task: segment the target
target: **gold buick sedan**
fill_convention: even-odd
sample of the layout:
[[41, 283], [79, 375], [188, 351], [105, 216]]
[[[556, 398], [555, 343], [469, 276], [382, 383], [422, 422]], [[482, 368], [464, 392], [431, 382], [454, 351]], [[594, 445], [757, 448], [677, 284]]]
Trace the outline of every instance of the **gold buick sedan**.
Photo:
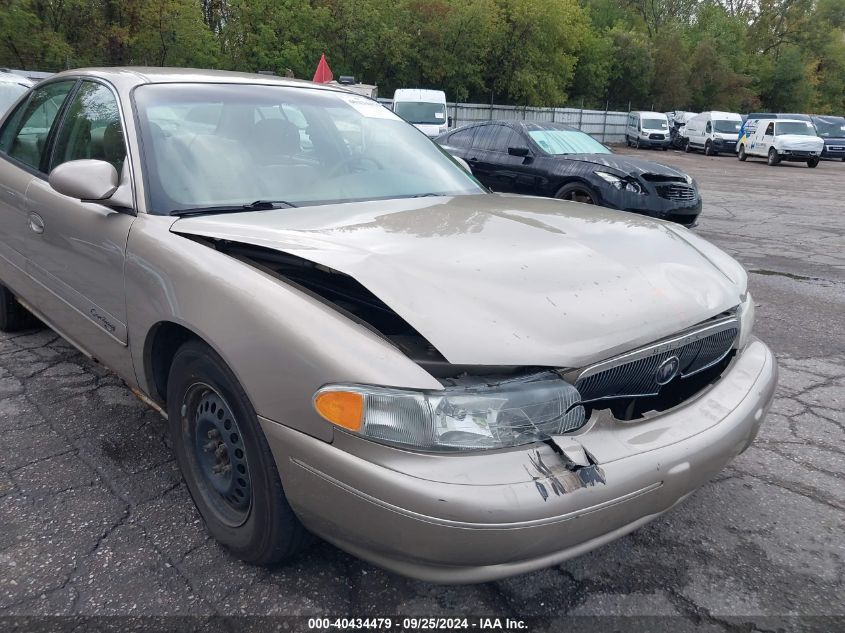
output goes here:
[[34, 314], [85, 353], [117, 373], [141, 399], [167, 417], [177, 462], [209, 532], [235, 556], [254, 564], [277, 564], [300, 552], [314, 534], [386, 569], [434, 582], [477, 583], [553, 565], [631, 532], [683, 500], [752, 443], [773, 396], [778, 371], [771, 350], [751, 334], [755, 311], [744, 269], [726, 254], [677, 224], [572, 202], [491, 193], [434, 143], [378, 103], [338, 88], [260, 75], [175, 69], [114, 68], [64, 71], [30, 89], [5, 115], [0, 131], [0, 330], [28, 328]]

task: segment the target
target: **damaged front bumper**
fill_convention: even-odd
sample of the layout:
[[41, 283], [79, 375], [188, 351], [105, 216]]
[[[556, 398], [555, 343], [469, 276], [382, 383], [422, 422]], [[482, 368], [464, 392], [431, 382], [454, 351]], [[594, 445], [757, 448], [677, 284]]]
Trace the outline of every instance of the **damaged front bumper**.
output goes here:
[[265, 419], [261, 422], [278, 464], [288, 501], [306, 526], [320, 536], [359, 557], [398, 573], [432, 582], [453, 583], [484, 582], [557, 564], [622, 536], [662, 514], [707, 481], [753, 441], [770, 403], [776, 386], [777, 368], [773, 355], [763, 343], [753, 338], [716, 384], [683, 405], [647, 420], [626, 423], [594, 419], [577, 433], [527, 447], [491, 452], [438, 455], [399, 450], [340, 433], [331, 445]]

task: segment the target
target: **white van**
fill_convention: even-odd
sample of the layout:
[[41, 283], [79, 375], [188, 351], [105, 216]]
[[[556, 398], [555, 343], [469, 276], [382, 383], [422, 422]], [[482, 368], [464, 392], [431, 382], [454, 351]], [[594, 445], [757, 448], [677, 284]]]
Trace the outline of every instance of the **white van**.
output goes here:
[[744, 126], [744, 137], [739, 141], [738, 160], [744, 161], [750, 156], [765, 157], [771, 167], [782, 161], [805, 162], [811, 169], [818, 165], [825, 141], [819, 137], [811, 121], [792, 119], [747, 119]]
[[447, 131], [449, 124], [447, 112], [446, 97], [444, 91], [421, 89], [398, 89], [394, 92], [392, 109], [396, 114], [415, 126], [428, 136], [433, 138]]
[[644, 111], [635, 111], [628, 114], [625, 135], [627, 145], [638, 148], [645, 147], [659, 147], [665, 151], [670, 147], [670, 137], [668, 117], [665, 113]]
[[687, 122], [685, 128], [685, 135], [687, 139], [684, 151], [701, 150], [708, 156], [713, 156], [719, 153], [735, 153], [740, 129], [742, 125], [742, 116], [737, 113], [710, 111], [698, 114]]

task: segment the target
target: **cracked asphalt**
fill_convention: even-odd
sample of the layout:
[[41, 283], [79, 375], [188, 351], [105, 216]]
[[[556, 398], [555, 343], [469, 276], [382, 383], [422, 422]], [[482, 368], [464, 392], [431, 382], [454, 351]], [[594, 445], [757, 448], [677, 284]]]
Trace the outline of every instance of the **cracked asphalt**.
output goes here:
[[432, 585], [392, 575], [320, 542], [291, 564], [272, 570], [253, 568], [234, 560], [208, 538], [172, 458], [164, 420], [135, 399], [112, 373], [90, 362], [48, 329], [0, 336], [0, 613], [4, 615], [191, 615], [203, 617], [225, 615], [486, 615], [505, 617], [580, 615], [621, 616], [673, 616], [674, 630], [805, 630], [815, 621], [823, 631], [845, 626], [845, 620], [800, 620], [797, 616], [845, 616], [845, 205], [845, 163], [824, 162], [815, 170], [789, 163], [773, 169], [760, 162], [739, 163], [735, 158], [642, 151], [641, 156], [679, 166], [697, 178], [706, 200], [698, 232], [738, 258], [750, 270], [750, 288], [758, 306], [756, 331], [777, 353], [782, 373], [774, 405], [754, 446], [682, 505], [651, 524], [610, 545], [551, 569], [485, 585], [454, 587]]

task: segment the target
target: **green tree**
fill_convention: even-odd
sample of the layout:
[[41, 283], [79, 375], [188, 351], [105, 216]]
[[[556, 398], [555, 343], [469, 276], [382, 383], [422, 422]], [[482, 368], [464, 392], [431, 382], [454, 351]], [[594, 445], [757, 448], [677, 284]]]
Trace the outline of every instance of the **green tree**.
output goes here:
[[613, 45], [613, 63], [609, 78], [607, 99], [611, 106], [623, 108], [629, 105], [634, 109], [641, 108], [651, 108], [653, 99], [651, 90], [654, 74], [654, 60], [650, 41], [645, 34], [616, 26], [609, 32]]
[[497, 98], [520, 104], [545, 105], [560, 105], [567, 100], [567, 90], [572, 82], [579, 51], [589, 31], [589, 23], [586, 13], [575, 0], [497, 0], [501, 18], [501, 25], [491, 47], [491, 53], [486, 65], [486, 85]]

